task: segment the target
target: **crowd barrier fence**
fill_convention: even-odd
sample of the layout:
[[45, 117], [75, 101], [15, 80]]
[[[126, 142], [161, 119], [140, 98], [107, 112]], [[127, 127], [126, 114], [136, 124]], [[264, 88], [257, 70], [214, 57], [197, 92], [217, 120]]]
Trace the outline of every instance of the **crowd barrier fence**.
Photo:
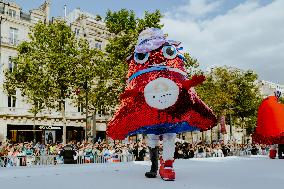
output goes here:
[[[58, 155], [47, 155], [41, 156], [28, 155], [24, 156], [4, 156], [0, 157], [0, 168], [3, 167], [29, 166], [54, 165], [58, 165], [64, 163], [63, 157]], [[126, 162], [130, 162], [135, 160], [135, 158], [133, 154], [123, 155], [118, 155], [107, 156], [99, 155], [78, 155], [74, 157], [74, 163], [76, 164], [99, 163], [107, 163]], [[197, 158], [222, 157], [224, 157], [223, 153], [213, 152], [210, 153], [204, 152], [200, 153], [196, 153], [194, 157]], [[234, 150], [229, 152], [227, 156], [247, 156], [252, 155], [250, 150]], [[263, 155], [267, 155], [262, 152], [261, 154]]]
[[[63, 164], [64, 162], [63, 157], [58, 155], [47, 155], [41, 156], [27, 155], [25, 156], [4, 156], [0, 157], [0, 167], [7, 167], [28, 166], [32, 166], [51, 165], [56, 165]], [[93, 155], [90, 156], [80, 155], [74, 157], [74, 163], [78, 164], [95, 163], [110, 163], [123, 162], [127, 162], [134, 161], [134, 156], [131, 154], [127, 155], [115, 155], [111, 156]]]
[[[194, 154], [194, 157], [197, 158], [202, 158], [219, 157], [224, 157], [224, 156], [223, 152], [220, 152], [216, 151], [214, 152], [199, 152]], [[235, 150], [228, 152], [227, 156], [247, 156], [252, 155], [250, 150]], [[263, 155], [268, 155], [266, 154], [260, 154]]]

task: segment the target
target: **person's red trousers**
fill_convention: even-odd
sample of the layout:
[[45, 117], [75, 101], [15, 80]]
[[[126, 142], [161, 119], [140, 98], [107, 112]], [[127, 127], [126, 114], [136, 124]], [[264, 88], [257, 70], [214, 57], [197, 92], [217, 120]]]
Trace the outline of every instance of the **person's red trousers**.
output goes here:
[[269, 156], [271, 159], [275, 159], [277, 152], [277, 150], [273, 149], [272, 148], [269, 152]]

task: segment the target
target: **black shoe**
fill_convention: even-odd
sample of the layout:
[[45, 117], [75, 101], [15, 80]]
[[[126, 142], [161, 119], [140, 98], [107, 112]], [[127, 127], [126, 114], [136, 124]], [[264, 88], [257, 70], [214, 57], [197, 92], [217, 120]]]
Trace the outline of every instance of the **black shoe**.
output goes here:
[[158, 148], [156, 147], [154, 148], [149, 148], [150, 154], [150, 159], [152, 164], [151, 165], [151, 169], [150, 171], [145, 173], [145, 176], [148, 178], [156, 178], [158, 169]]
[[157, 172], [153, 172], [149, 171], [151, 172], [146, 172], [145, 175], [147, 178], [156, 178], [157, 176]]

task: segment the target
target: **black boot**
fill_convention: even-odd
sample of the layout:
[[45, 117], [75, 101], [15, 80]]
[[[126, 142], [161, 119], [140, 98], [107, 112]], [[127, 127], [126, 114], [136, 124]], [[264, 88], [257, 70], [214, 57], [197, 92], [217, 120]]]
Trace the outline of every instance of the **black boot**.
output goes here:
[[150, 171], [145, 173], [145, 176], [148, 178], [156, 178], [158, 169], [158, 147], [152, 148], [151, 147], [149, 148], [150, 152], [150, 159], [152, 164], [151, 165], [151, 169]]

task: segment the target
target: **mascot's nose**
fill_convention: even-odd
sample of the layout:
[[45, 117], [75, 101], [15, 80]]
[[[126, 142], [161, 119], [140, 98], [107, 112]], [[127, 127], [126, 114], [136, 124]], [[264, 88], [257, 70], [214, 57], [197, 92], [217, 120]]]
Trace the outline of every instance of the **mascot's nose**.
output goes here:
[[157, 79], [152, 81], [148, 83], [145, 87], [144, 92], [144, 96], [147, 104], [152, 107], [155, 108], [160, 109], [164, 109], [174, 105], [178, 99], [179, 92], [179, 88], [175, 82], [169, 79], [165, 78], [159, 78]]

